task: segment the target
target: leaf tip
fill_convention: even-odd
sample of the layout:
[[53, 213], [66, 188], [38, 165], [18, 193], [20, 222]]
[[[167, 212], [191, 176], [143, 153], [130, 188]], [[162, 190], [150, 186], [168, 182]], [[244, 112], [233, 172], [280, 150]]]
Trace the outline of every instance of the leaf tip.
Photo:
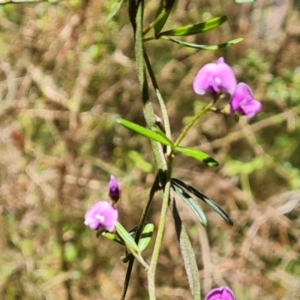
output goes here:
[[213, 167], [217, 166], [219, 165], [217, 161], [210, 157], [206, 157], [208, 158], [203, 159], [203, 162], [207, 164], [208, 166]]
[[225, 221], [231, 226], [235, 225], [234, 224], [232, 220], [228, 218], [229, 219]]

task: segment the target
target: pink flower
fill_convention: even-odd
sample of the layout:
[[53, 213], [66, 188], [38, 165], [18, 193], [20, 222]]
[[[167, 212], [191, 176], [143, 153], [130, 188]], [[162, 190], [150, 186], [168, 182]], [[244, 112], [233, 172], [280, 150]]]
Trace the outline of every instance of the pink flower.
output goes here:
[[114, 231], [115, 225], [117, 221], [118, 217], [118, 212], [109, 202], [105, 201], [99, 201], [89, 208], [85, 214], [85, 219], [84, 224], [94, 230], [99, 230], [99, 229], [111, 232]]
[[199, 71], [194, 80], [193, 84], [193, 88], [196, 94], [203, 95], [206, 93], [211, 93], [216, 94], [220, 92], [226, 92], [232, 95], [235, 89], [236, 85], [236, 80], [235, 76], [231, 67], [225, 63], [223, 57], [220, 57], [217, 61], [217, 63], [209, 63], [203, 66]]
[[234, 114], [235, 112], [239, 112], [244, 115], [248, 116], [249, 118], [254, 117], [257, 113], [261, 111], [262, 107], [261, 103], [253, 98], [253, 95], [250, 87], [246, 84], [242, 82], [238, 83], [235, 90], [230, 102], [230, 106], [231, 114]]
[[217, 288], [216, 288], [212, 290], [206, 295], [205, 300], [235, 300], [235, 298], [232, 291], [227, 287], [225, 286]]
[[109, 183], [109, 195], [111, 199], [115, 202], [117, 202], [118, 201], [120, 196], [120, 192], [117, 180], [116, 180], [115, 176], [111, 175]]

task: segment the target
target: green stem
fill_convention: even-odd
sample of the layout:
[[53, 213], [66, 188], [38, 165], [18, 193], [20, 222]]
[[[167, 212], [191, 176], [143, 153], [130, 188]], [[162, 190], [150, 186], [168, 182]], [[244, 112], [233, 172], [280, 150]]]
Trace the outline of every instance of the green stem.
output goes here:
[[[138, 225], [137, 231], [135, 237], [135, 241], [138, 245], [139, 240], [141, 236], [145, 221], [146, 218], [150, 209], [151, 204], [155, 193], [158, 189], [159, 185], [159, 179], [158, 175], [157, 175], [150, 191], [149, 199], [148, 200], [146, 205], [144, 209]], [[130, 255], [128, 263], [128, 266], [125, 278], [121, 296], [121, 300], [125, 299], [129, 283], [134, 262], [134, 256]]]
[[162, 116], [164, 124], [165, 133], [167, 137], [171, 140], [172, 140], [171, 136], [171, 132], [170, 123], [166, 106], [162, 96], [160, 92], [159, 87], [154, 74], [150, 61], [147, 54], [145, 52], [144, 55], [145, 61], [148, 71], [153, 87], [155, 90], [158, 101], [160, 105]]
[[144, 38], [143, 41], [146, 42], [150, 41], [155, 40], [155, 37], [153, 36], [149, 36], [151, 37]]
[[149, 270], [149, 265], [145, 262], [143, 258], [139, 253], [134, 253], [136, 252], [132, 251], [131, 254], [144, 266], [146, 270]]
[[159, 224], [157, 234], [153, 251], [150, 266], [148, 272], [148, 286], [149, 300], [156, 300], [155, 289], [155, 280], [156, 268], [158, 260], [159, 253], [163, 237], [165, 227], [167, 211], [168, 211], [170, 195], [171, 181], [171, 172], [172, 160], [170, 157], [168, 164], [168, 169], [167, 173], [165, 186], [164, 190], [164, 194], [161, 211]]
[[[131, 0], [129, 3], [129, 14], [135, 37], [135, 52], [137, 69], [139, 84], [141, 90], [143, 106], [144, 106], [144, 118], [149, 129], [155, 125], [155, 117], [153, 108], [151, 102], [149, 101], [148, 88], [145, 74], [144, 57], [143, 34], [143, 15], [144, 1], [142, 0], [135, 1]], [[158, 174], [150, 192], [149, 198], [140, 220], [137, 231], [135, 240], [137, 243], [142, 232], [146, 217], [148, 213], [154, 194], [159, 188], [159, 183], [161, 180], [162, 174], [167, 168], [166, 162], [161, 144], [151, 141], [152, 150], [154, 157], [156, 166], [158, 170]], [[122, 291], [121, 300], [125, 299], [134, 262], [134, 257], [132, 254], [130, 257]]]
[[179, 145], [184, 138], [195, 123], [205, 114], [209, 111], [210, 111], [213, 106], [215, 103], [215, 101], [212, 101], [208, 104], [195, 115], [192, 119], [185, 127], [179, 136], [174, 143], [175, 147], [179, 146]]
[[[136, 16], [135, 46], [135, 50], [137, 69], [139, 83], [142, 95], [142, 100], [144, 107], [144, 114], [145, 118], [148, 128], [152, 128], [155, 124], [155, 117], [153, 108], [151, 103], [149, 99], [148, 88], [145, 71], [144, 57], [143, 34], [143, 17], [144, 1], [140, 0], [137, 7]], [[156, 142], [151, 141], [152, 150], [154, 155], [155, 162], [158, 169], [166, 170], [166, 163], [164, 157], [163, 150], [160, 144]]]

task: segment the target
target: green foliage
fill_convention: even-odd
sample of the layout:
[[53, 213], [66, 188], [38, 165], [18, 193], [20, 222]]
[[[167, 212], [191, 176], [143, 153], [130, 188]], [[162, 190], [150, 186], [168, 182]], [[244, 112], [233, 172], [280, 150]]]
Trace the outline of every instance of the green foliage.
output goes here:
[[188, 156], [192, 157], [197, 160], [205, 163], [209, 166], [217, 166], [218, 164], [215, 160], [205, 153], [201, 151], [195, 149], [184, 147], [178, 146], [177, 148], [176, 146], [176, 151], [183, 153]]
[[150, 130], [139, 125], [134, 123], [127, 120], [121, 119], [120, 118], [116, 121], [120, 124], [127, 128], [139, 134], [152, 140], [160, 143], [167, 146], [171, 146], [174, 150], [175, 147], [172, 141], [171, 141], [161, 132], [155, 132], [152, 130]]
[[290, 274], [299, 278], [300, 278], [300, 261], [296, 259], [292, 259], [287, 265], [286, 264], [285, 271]]
[[214, 29], [218, 27], [226, 21], [227, 21], [227, 17], [226, 16], [222, 16], [222, 17], [213, 18], [213, 19], [197, 24], [188, 25], [169, 30], [168, 31], [160, 32], [157, 36], [157, 37], [164, 36], [184, 36], [193, 35], [204, 32]]
[[174, 190], [187, 205], [188, 205], [198, 218], [200, 222], [203, 226], [206, 226], [207, 224], [207, 220], [205, 215], [202, 209], [198, 203], [188, 194], [181, 188], [175, 184], [172, 185], [172, 186]]
[[233, 223], [231, 219], [229, 217], [214, 201], [210, 199], [202, 193], [196, 189], [189, 185], [175, 178], [172, 178], [172, 182], [178, 186], [185, 188], [187, 190], [200, 199], [204, 202], [220, 215], [228, 224], [233, 225]]
[[138, 243], [138, 249], [141, 254], [149, 245], [151, 241], [154, 230], [154, 225], [151, 223], [149, 223], [145, 225], [142, 231], [141, 237]]
[[126, 246], [127, 246], [131, 253], [132, 252], [139, 252], [139, 250], [138, 245], [137, 245], [132, 237], [122, 225], [118, 222], [116, 224], [116, 230], [120, 237], [124, 242]]
[[156, 17], [154, 23], [154, 27], [155, 35], [157, 36], [161, 30], [162, 30], [166, 22], [167, 21], [171, 11], [172, 10], [164, 8], [164, 3], [162, 0], [159, 8], [157, 11]]
[[143, 136], [167, 146], [170, 146], [173, 151], [175, 152], [177, 151], [194, 158], [195, 159], [205, 163], [210, 166], [217, 166], [218, 164], [215, 160], [205, 153], [191, 148], [184, 147], [178, 146], [176, 148], [172, 141], [168, 139], [164, 133], [155, 127], [151, 130], [145, 128], [139, 125], [134, 123], [127, 120], [122, 119], [118, 118], [117, 122], [127, 128]]

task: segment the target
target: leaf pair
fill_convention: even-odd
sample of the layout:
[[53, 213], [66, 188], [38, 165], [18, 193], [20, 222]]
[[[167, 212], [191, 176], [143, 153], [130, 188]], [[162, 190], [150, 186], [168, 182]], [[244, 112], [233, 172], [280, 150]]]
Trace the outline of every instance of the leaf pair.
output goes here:
[[160, 143], [171, 148], [173, 153], [180, 152], [193, 158], [197, 160], [205, 163], [209, 166], [217, 166], [218, 164], [214, 159], [207, 154], [201, 151], [194, 149], [186, 147], [179, 146], [175, 146], [173, 142], [161, 131], [155, 127], [151, 128], [151, 130], [129, 121], [124, 119], [118, 118], [117, 122], [126, 128], [131, 130], [139, 134], [152, 140]]
[[229, 217], [214, 201], [210, 199], [205, 195], [191, 186], [175, 178], [172, 178], [172, 187], [176, 193], [180, 196], [183, 201], [189, 205], [189, 206], [196, 215], [203, 226], [207, 226], [207, 220], [205, 215], [202, 209], [198, 203], [186, 192], [183, 190], [185, 189], [190, 192], [195, 196], [200, 199], [204, 202], [220, 215], [228, 224], [233, 225], [232, 221]]
[[135, 233], [134, 229], [130, 232], [128, 232], [118, 221], [116, 224], [116, 230], [119, 236], [117, 236], [111, 233], [107, 232], [103, 232], [102, 235], [109, 239], [117, 242], [121, 244], [126, 246], [130, 252], [131, 253], [135, 253], [139, 255], [147, 248], [151, 241], [152, 235], [154, 231], [154, 225], [151, 223], [146, 224], [144, 227], [140, 238], [138, 243], [137, 245], [132, 235], [136, 234]]
[[171, 36], [187, 36], [194, 35], [205, 32], [209, 31], [218, 27], [226, 21], [228, 20], [226, 16], [216, 17], [201, 23], [188, 25], [161, 32], [160, 31], [165, 23], [169, 15], [170, 11], [163, 11], [158, 17], [163, 19], [154, 26], [155, 34], [155, 38], [159, 38], [173, 42], [181, 45], [187, 47], [196, 49], [209, 50], [215, 50], [233, 45], [242, 41], [244, 39], [239, 38], [223, 43], [215, 45], [203, 45], [192, 43], [185, 42], [177, 39], [171, 38]]

